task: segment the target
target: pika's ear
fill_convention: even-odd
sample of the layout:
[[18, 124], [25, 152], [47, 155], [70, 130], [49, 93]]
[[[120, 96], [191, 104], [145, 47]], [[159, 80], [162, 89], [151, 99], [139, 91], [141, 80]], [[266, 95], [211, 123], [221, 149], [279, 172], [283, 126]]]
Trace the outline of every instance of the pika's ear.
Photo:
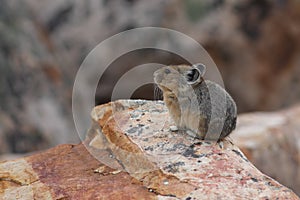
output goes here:
[[188, 84], [193, 85], [195, 85], [201, 83], [203, 79], [202, 78], [204, 75], [206, 71], [206, 68], [204, 64], [198, 63], [199, 64], [195, 64], [191, 67], [193, 67], [193, 69], [188, 71], [186, 75], [186, 79]]
[[192, 69], [187, 71], [185, 75], [185, 77], [187, 81], [187, 83], [191, 85], [195, 85], [201, 82], [201, 80], [200, 71], [196, 68], [192, 68]]
[[198, 70], [201, 77], [203, 77], [206, 71], [206, 66], [205, 65], [201, 63], [196, 63], [198, 64], [194, 64], [193, 67]]

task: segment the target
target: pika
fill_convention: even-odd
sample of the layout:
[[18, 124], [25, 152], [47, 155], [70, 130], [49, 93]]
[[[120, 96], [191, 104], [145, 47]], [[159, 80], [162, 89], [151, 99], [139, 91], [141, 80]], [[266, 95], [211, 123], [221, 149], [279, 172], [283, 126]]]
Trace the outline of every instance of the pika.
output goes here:
[[214, 82], [204, 79], [203, 77], [206, 71], [206, 66], [200, 63], [191, 66], [187, 65], [182, 65], [166, 66], [161, 68], [154, 72], [154, 80], [157, 85], [163, 92], [163, 98], [171, 116], [179, 130], [186, 130], [194, 135], [196, 138], [208, 140], [220, 140], [226, 137], [235, 129], [237, 117], [237, 109], [235, 101], [233, 99], [221, 86]]

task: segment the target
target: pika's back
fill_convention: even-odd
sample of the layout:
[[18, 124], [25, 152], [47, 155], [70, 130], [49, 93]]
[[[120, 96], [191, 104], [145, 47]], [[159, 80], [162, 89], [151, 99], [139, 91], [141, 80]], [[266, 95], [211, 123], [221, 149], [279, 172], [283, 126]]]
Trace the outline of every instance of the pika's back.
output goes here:
[[237, 113], [237, 109], [236, 104], [232, 97], [221, 86], [216, 83], [211, 81], [205, 80], [204, 82], [200, 83], [198, 87], [195, 88], [195, 93], [197, 94], [200, 112], [205, 114], [208, 120], [207, 125], [207, 130], [210, 135], [206, 135], [206, 138], [211, 139], [215, 139], [218, 137], [221, 139], [229, 135], [236, 127]]

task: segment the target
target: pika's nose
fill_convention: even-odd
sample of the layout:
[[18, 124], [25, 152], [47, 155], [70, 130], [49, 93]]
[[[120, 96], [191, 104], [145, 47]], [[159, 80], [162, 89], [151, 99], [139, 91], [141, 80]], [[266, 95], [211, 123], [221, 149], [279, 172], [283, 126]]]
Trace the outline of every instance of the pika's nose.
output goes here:
[[158, 70], [156, 71], [155, 71], [153, 75], [154, 75], [154, 80], [156, 83], [160, 83], [162, 80], [162, 74], [158, 72], [160, 71]]

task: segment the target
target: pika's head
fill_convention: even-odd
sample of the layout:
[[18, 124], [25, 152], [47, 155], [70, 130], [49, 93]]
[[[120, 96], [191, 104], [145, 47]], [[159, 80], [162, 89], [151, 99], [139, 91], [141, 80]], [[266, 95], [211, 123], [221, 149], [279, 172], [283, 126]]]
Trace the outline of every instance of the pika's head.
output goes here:
[[188, 87], [194, 87], [201, 83], [203, 81], [203, 77], [205, 73], [206, 69], [205, 65], [201, 64], [195, 64], [191, 66], [187, 65], [183, 65], [167, 66], [161, 68], [154, 72], [154, 81], [163, 92], [172, 92], [177, 95], [179, 90]]

